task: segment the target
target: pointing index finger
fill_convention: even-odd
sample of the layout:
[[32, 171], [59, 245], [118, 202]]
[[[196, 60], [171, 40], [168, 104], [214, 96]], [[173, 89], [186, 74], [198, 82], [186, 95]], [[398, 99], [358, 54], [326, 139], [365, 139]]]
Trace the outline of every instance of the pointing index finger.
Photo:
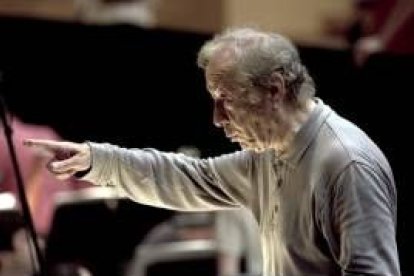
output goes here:
[[31, 147], [39, 147], [51, 150], [72, 150], [76, 149], [76, 147], [73, 143], [67, 142], [63, 142], [51, 140], [33, 139], [25, 139], [23, 142], [24, 145]]
[[62, 160], [70, 158], [76, 154], [79, 150], [79, 145], [75, 143], [70, 142], [56, 141], [51, 140], [33, 139], [26, 139], [23, 143], [27, 146], [40, 149], [41, 150], [53, 155], [56, 160]]

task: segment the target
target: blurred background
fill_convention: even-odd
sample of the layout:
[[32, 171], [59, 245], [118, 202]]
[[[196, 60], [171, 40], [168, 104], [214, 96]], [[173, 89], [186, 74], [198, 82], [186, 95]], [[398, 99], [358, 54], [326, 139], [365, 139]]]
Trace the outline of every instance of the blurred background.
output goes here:
[[[378, 143], [388, 157], [394, 171], [398, 192], [398, 242], [403, 275], [413, 275], [414, 271], [408, 264], [411, 248], [408, 222], [410, 218], [411, 141], [410, 121], [412, 78], [414, 71], [414, 1], [408, 0], [197, 0], [0, 0], [0, 93], [4, 98], [12, 117], [28, 124], [48, 126], [56, 132], [57, 137], [80, 142], [86, 140], [115, 143], [127, 147], [153, 147], [167, 151], [176, 151], [184, 146], [192, 147], [202, 157], [219, 155], [236, 149], [212, 123], [212, 104], [206, 91], [202, 72], [195, 65], [198, 48], [216, 32], [232, 26], [255, 26], [287, 35], [297, 43], [303, 60], [316, 82], [318, 96], [344, 116], [356, 122]], [[155, 225], [177, 214], [171, 211], [161, 210], [130, 202], [109, 193], [80, 193], [85, 186], [76, 184], [61, 200], [56, 202], [49, 229], [43, 232], [46, 254], [49, 262], [53, 264], [62, 262], [81, 265], [94, 275], [123, 275], [138, 245]], [[0, 220], [0, 228], [10, 232], [10, 219]], [[0, 170], [0, 192], [7, 192], [2, 189], [2, 175]], [[0, 250], [6, 251], [14, 247], [9, 245]], [[18, 219], [12, 219], [13, 223], [19, 224]]]

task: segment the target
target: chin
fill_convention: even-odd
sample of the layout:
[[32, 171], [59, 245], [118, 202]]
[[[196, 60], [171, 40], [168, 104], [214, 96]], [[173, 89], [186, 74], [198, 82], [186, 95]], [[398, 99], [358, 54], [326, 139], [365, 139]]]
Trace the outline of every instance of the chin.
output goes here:
[[259, 153], [266, 151], [267, 147], [263, 145], [253, 144], [251, 144], [246, 147], [250, 150], [252, 150]]
[[260, 153], [258, 152], [263, 152], [264, 150], [264, 149], [259, 147], [256, 145], [255, 145], [244, 143], [239, 142], [240, 145], [243, 150], [250, 150]]
[[264, 152], [265, 150], [265, 148], [260, 148], [257, 147], [253, 148], [254, 151], [258, 153]]
[[252, 149], [251, 146], [245, 143], [239, 141], [238, 143], [243, 150], [248, 150]]

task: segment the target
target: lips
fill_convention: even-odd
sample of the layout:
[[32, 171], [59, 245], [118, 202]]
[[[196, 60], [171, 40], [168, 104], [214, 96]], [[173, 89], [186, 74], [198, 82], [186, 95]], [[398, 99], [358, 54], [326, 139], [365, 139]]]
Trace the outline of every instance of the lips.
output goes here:
[[240, 137], [237, 132], [233, 132], [231, 131], [225, 130], [225, 134], [228, 139], [233, 142], [240, 142]]
[[231, 129], [225, 128], [224, 131], [227, 138], [233, 138], [237, 135], [236, 134], [235, 132], [230, 130]]

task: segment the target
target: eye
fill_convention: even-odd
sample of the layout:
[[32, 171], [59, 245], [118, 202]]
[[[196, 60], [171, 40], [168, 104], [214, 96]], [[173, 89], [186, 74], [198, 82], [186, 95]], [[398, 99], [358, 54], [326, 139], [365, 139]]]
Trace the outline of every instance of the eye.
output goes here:
[[223, 103], [223, 105], [225, 109], [230, 111], [235, 109], [234, 103], [235, 103], [234, 99], [233, 99], [226, 97], [228, 98], [223, 98], [221, 99]]
[[214, 89], [213, 85], [209, 84], [207, 84], [206, 87], [207, 91], [211, 93], [215, 90]]

